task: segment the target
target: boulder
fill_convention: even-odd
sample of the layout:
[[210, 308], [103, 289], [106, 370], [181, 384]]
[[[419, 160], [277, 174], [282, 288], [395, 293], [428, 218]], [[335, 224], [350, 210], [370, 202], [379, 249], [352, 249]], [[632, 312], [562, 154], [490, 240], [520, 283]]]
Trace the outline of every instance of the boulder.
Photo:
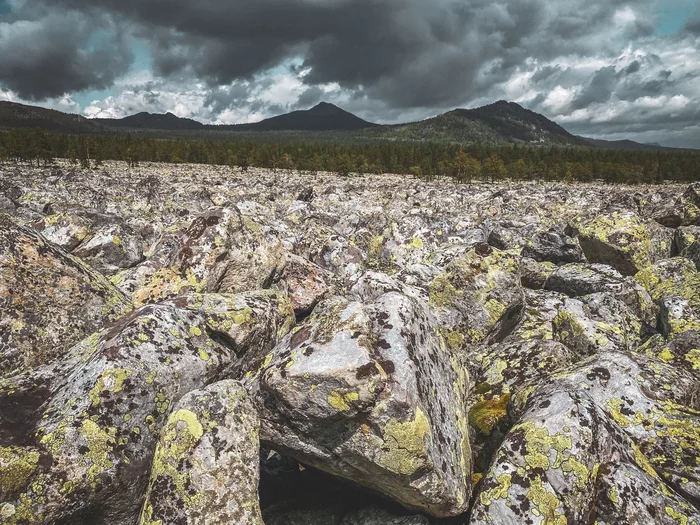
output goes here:
[[187, 394], [175, 405], [160, 433], [160, 439], [155, 452], [149, 485], [140, 521], [142, 525], [161, 523], [194, 524], [227, 523], [245, 525], [263, 525], [258, 499], [259, 463], [259, 419], [243, 387], [235, 381], [222, 381]]
[[634, 279], [647, 290], [654, 301], [659, 301], [666, 297], [677, 296], [688, 300], [690, 306], [696, 309], [700, 309], [700, 274], [693, 263], [689, 260], [682, 257], [663, 260], [637, 274]]
[[0, 215], [0, 314], [0, 376], [49, 363], [65, 354], [77, 342], [128, 312], [130, 308], [130, 299], [81, 260], [67, 253], [35, 231], [17, 224], [7, 215]]
[[[515, 399], [514, 415], [517, 421], [496, 453], [493, 462], [480, 485], [469, 524], [504, 523], [582, 523], [587, 521], [613, 523], [692, 523], [700, 519], [700, 514], [691, 502], [697, 500], [700, 470], [693, 457], [698, 446], [699, 416], [677, 404], [689, 390], [696, 388], [694, 381], [659, 361], [612, 352], [597, 356], [556, 375], [556, 379], [545, 382]], [[670, 381], [676, 386], [669, 392], [664, 385]]]
[[560, 341], [570, 348], [580, 357], [585, 357], [600, 352], [613, 350], [622, 351], [633, 351], [641, 344], [642, 322], [623, 303], [607, 292], [584, 296], [577, 299], [566, 299], [553, 322], [554, 330], [554, 339]]
[[120, 220], [115, 222], [93, 227], [93, 231], [77, 247], [73, 248], [72, 253], [80, 258], [104, 275], [110, 276], [124, 269], [132, 268], [144, 260], [143, 248], [144, 241], [140, 234]]
[[695, 330], [700, 330], [700, 311], [692, 305], [690, 300], [680, 296], [670, 296], [662, 298], [660, 302], [659, 327], [664, 336], [671, 339], [686, 331]]
[[70, 252], [80, 244], [86, 238], [91, 234], [92, 228], [91, 221], [75, 214], [66, 212], [47, 216], [33, 224], [32, 227], [51, 242]]
[[454, 516], [466, 511], [469, 502], [471, 469], [466, 400], [469, 386], [468, 371], [458, 356], [449, 353], [429, 311], [422, 302], [391, 291], [368, 305], [337, 298], [319, 305], [310, 319], [289, 336], [268, 356], [252, 386], [261, 417], [261, 438], [265, 444], [306, 464], [379, 492], [411, 509], [437, 516]]
[[535, 290], [539, 290], [544, 288], [549, 277], [553, 274], [557, 267], [552, 262], [538, 262], [531, 258], [523, 257], [520, 262], [521, 278], [521, 283], [523, 287]]
[[563, 233], [555, 230], [548, 230], [550, 231], [536, 233], [532, 238], [528, 240], [522, 250], [522, 256], [533, 259], [538, 262], [565, 263], [578, 263], [586, 261], [582, 251], [577, 241], [569, 237]]
[[285, 284], [296, 315], [300, 317], [310, 314], [313, 309], [332, 289], [332, 276], [328, 272], [316, 265], [296, 255], [290, 255], [281, 278]]
[[651, 241], [648, 229], [636, 214], [629, 212], [595, 216], [593, 220], [585, 220], [576, 226], [580, 245], [588, 261], [612, 266], [622, 274], [628, 276], [632, 276], [651, 264]]
[[[34, 380], [40, 381], [43, 372], [49, 372], [49, 386], [33, 394], [34, 403], [40, 407], [19, 428], [0, 420], [0, 436], [4, 442], [19, 448], [24, 458], [37, 457], [41, 460], [14, 483], [12, 491], [3, 495], [0, 511], [7, 525], [21, 524], [82, 523], [124, 525], [136, 523], [142, 505], [151, 463], [160, 431], [173, 407], [186, 393], [203, 387], [219, 378], [232, 359], [231, 351], [208, 337], [206, 318], [195, 311], [179, 309], [169, 305], [148, 305], [120, 319], [116, 324], [86, 339], [71, 349], [70, 353], [50, 370], [38, 370]], [[25, 396], [11, 379], [0, 384], [0, 401]]]
[[[656, 358], [665, 362], [677, 369], [682, 369], [695, 376], [700, 384], [700, 330], [690, 330], [679, 333], [674, 339], [668, 341], [661, 335], [652, 336], [643, 346], [638, 349], [638, 353], [643, 353], [648, 356]], [[700, 410], [700, 395], [696, 395], [693, 400], [688, 400], [685, 404], [697, 410]]]
[[505, 252], [498, 251], [485, 244], [479, 244], [469, 250], [465, 255], [454, 260], [429, 284], [429, 304], [436, 312], [445, 336], [452, 348], [458, 348], [464, 343], [497, 342], [507, 336], [518, 323], [523, 307], [523, 293], [520, 283], [520, 272], [517, 258]]
[[675, 231], [674, 240], [674, 251], [676, 255], [689, 259], [695, 264], [697, 269], [700, 270], [700, 226], [689, 226], [691, 227], [680, 228]]
[[636, 315], [643, 321], [649, 324], [655, 324], [657, 309], [648, 292], [636, 281], [632, 278], [623, 276], [617, 271], [609, 266], [597, 264], [588, 265], [582, 264], [568, 264], [560, 267], [554, 271], [546, 281], [545, 289], [562, 293], [574, 298], [603, 292], [612, 294], [626, 305]]
[[267, 355], [291, 330], [296, 322], [292, 305], [285, 294], [272, 290], [255, 291], [238, 294], [193, 294], [163, 302], [179, 308], [185, 308], [197, 311], [206, 318], [207, 335], [232, 351], [232, 358], [225, 374], [230, 377], [238, 379], [257, 370]]

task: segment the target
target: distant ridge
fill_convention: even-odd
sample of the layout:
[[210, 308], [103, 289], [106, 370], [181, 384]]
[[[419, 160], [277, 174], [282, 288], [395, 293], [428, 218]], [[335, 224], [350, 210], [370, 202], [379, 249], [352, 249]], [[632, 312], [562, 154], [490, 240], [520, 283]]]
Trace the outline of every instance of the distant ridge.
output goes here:
[[75, 133], [98, 133], [105, 130], [99, 124], [82, 116], [34, 106], [25, 105], [7, 101], [0, 101], [0, 129], [28, 128], [37, 127], [47, 131]]
[[598, 148], [613, 149], [647, 151], [677, 151], [682, 149], [680, 148], [665, 147], [659, 144], [648, 144], [640, 143], [629, 140], [610, 141], [599, 139], [581, 137], [590, 144]]
[[162, 136], [175, 136], [179, 138], [207, 138], [211, 132], [219, 132], [210, 136], [221, 139], [237, 137], [239, 132], [254, 140], [256, 133], [265, 132], [265, 140], [307, 136], [309, 140], [319, 139], [315, 132], [336, 132], [332, 139], [369, 141], [382, 140], [409, 142], [429, 142], [487, 146], [528, 145], [557, 146], [574, 146], [629, 150], [678, 150], [655, 144], [643, 144], [628, 140], [608, 141], [576, 136], [542, 115], [524, 108], [516, 103], [501, 101], [475, 109], [456, 109], [423, 121], [394, 125], [380, 125], [369, 122], [330, 103], [322, 102], [308, 110], [300, 110], [266, 119], [255, 123], [232, 125], [206, 125], [192, 119], [178, 117], [172, 113], [154, 114], [143, 112], [120, 119], [89, 119], [82, 116], [18, 103], [0, 101], [0, 130], [34, 127], [53, 132], [89, 134], [135, 132], [140, 133], [158, 133]]
[[205, 125], [192, 119], [180, 118], [171, 113], [161, 114], [154, 114], [142, 112], [137, 114], [120, 119], [94, 119], [94, 121], [106, 127], [127, 129], [144, 130], [199, 130], [204, 129]]
[[222, 129], [246, 131], [280, 131], [284, 130], [297, 131], [350, 131], [374, 127], [378, 125], [364, 120], [330, 103], [322, 102], [308, 110], [301, 110], [263, 120], [257, 123], [228, 126], [216, 126], [217, 129]]

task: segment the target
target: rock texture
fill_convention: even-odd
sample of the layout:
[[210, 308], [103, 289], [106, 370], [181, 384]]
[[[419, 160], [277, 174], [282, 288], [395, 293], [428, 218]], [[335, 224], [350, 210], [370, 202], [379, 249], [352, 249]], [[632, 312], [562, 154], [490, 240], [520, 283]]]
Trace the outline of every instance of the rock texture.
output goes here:
[[149, 486], [140, 524], [145, 525], [168, 523], [196, 524], [219, 523], [234, 523], [242, 525], [263, 525], [257, 494], [259, 475], [259, 420], [244, 388], [234, 381], [223, 381], [186, 394], [173, 408], [160, 436], [160, 440], [155, 452]]
[[365, 525], [570, 524], [700, 524], [700, 185], [642, 187], [527, 183], [461, 185], [392, 175], [343, 177], [191, 165], [143, 165], [135, 169], [107, 162], [103, 170], [76, 171], [67, 164], [49, 169], [0, 166], [0, 474], [0, 523], [11, 525], [156, 525], [198, 523]]

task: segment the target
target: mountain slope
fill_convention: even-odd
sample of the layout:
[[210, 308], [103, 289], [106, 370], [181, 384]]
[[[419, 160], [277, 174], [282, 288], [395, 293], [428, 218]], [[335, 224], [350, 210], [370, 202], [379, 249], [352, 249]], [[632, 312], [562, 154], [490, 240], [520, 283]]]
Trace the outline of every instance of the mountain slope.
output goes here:
[[0, 129], [26, 128], [35, 127], [41, 128], [47, 131], [75, 133], [97, 133], [106, 131], [98, 123], [78, 115], [65, 113], [55, 110], [4, 101], [0, 101]]
[[643, 151], [678, 151], [679, 148], [666, 147], [659, 144], [646, 144], [628, 140], [610, 141], [606, 140], [581, 137], [584, 140], [595, 147], [607, 149], [632, 150]]
[[366, 121], [332, 104], [323, 102], [308, 110], [301, 110], [263, 120], [256, 123], [226, 126], [209, 126], [220, 130], [241, 131], [279, 131], [283, 130], [302, 131], [350, 131], [374, 127], [378, 125]]
[[171, 113], [161, 114], [154, 114], [142, 112], [137, 114], [120, 119], [93, 119], [98, 123], [111, 128], [139, 130], [163, 130], [170, 131], [193, 130], [200, 130], [205, 128], [204, 124], [191, 119], [182, 118], [178, 117]]
[[410, 140], [446, 142], [485, 145], [533, 144], [538, 145], [565, 145], [590, 146], [586, 141], [569, 133], [565, 129], [543, 116], [528, 110], [514, 103], [501, 101], [476, 109], [457, 109], [430, 119], [398, 126], [388, 126], [373, 133], [378, 137], [394, 140]]

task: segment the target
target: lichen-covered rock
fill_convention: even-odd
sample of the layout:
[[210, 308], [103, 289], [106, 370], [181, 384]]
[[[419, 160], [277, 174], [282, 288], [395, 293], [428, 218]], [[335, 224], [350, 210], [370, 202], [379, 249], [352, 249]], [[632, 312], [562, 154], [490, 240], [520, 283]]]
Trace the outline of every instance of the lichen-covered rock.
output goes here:
[[142, 237], [133, 229], [120, 221], [93, 226], [93, 230], [78, 246], [73, 248], [72, 253], [80, 258], [104, 275], [110, 276], [122, 270], [133, 267], [140, 263], [144, 258]]
[[663, 260], [637, 274], [635, 278], [649, 293], [653, 300], [658, 301], [666, 297], [674, 296], [681, 297], [688, 300], [691, 307], [700, 309], [700, 274], [693, 263], [689, 260], [681, 257]]
[[[29, 399], [41, 407], [18, 427], [9, 426], [3, 417], [1, 433], [4, 442], [13, 442], [27, 458], [40, 457], [36, 468], [25, 469], [26, 475], [14, 485], [12, 493], [0, 503], [5, 524], [83, 523], [85, 518], [96, 524], [132, 525], [136, 520], [142, 504], [151, 463], [160, 430], [174, 405], [185, 393], [201, 388], [218, 379], [231, 360], [231, 351], [208, 337], [206, 318], [197, 312], [166, 305], [148, 305], [122, 318], [113, 326], [86, 339], [71, 349], [65, 359], [56, 363], [51, 371], [49, 387], [34, 391]], [[0, 403], [12, 398], [18, 387], [11, 378], [0, 383]], [[40, 381], [45, 368], [37, 370], [36, 381]]]
[[657, 310], [652, 299], [647, 291], [636, 281], [630, 277], [624, 277], [617, 271], [609, 266], [597, 264], [588, 265], [582, 264], [570, 264], [559, 267], [550, 275], [545, 284], [545, 289], [565, 294], [573, 298], [599, 293], [609, 293], [622, 302], [636, 315], [643, 321], [650, 324], [655, 324]]
[[[662, 362], [616, 353], [606, 353], [556, 375], [555, 379], [517, 397], [516, 405], [517, 424], [511, 429], [479, 487], [470, 524], [503, 523], [537, 523], [558, 524], [592, 522], [605, 523], [693, 523], [700, 519], [700, 514], [691, 502], [697, 501], [700, 471], [694, 458], [699, 444], [700, 416], [678, 404], [695, 383]], [[665, 388], [666, 381], [673, 381], [675, 388], [671, 391]]]
[[193, 294], [169, 300], [164, 304], [171, 304], [179, 308], [195, 309], [205, 316], [208, 336], [231, 350], [233, 354], [227, 374], [231, 377], [239, 379], [247, 373], [257, 370], [266, 356], [291, 330], [295, 323], [295, 314], [291, 303], [287, 296], [274, 290], [263, 290], [254, 292], [247, 292], [239, 294]]
[[680, 296], [669, 296], [661, 299], [660, 304], [659, 322], [660, 328], [666, 338], [673, 338], [684, 332], [692, 330], [700, 330], [700, 313], [697, 308], [693, 307], [690, 300]]
[[674, 240], [674, 250], [677, 255], [691, 260], [696, 266], [699, 271], [700, 269], [700, 226], [688, 226], [690, 227], [680, 228], [675, 231]]
[[556, 269], [556, 265], [548, 262], [540, 263], [532, 259], [525, 257], [521, 259], [520, 267], [521, 273], [521, 283], [523, 287], [535, 290], [539, 290], [544, 288], [549, 277], [553, 274]]
[[48, 240], [69, 252], [78, 246], [91, 232], [91, 221], [72, 213], [61, 213], [48, 216], [33, 224], [32, 227], [40, 233]]
[[213, 384], [202, 390], [195, 390], [185, 395], [174, 407], [160, 434], [160, 440], [155, 452], [148, 491], [140, 521], [140, 525], [231, 523], [246, 525], [263, 525], [258, 499], [259, 463], [259, 419], [242, 385], [230, 380]]
[[698, 330], [690, 330], [679, 333], [674, 339], [667, 341], [660, 335], [656, 335], [649, 339], [638, 351], [647, 355], [661, 360], [673, 366], [678, 369], [683, 369], [696, 377], [698, 381], [698, 392], [693, 401], [686, 403], [693, 408], [700, 410], [700, 329]]
[[641, 321], [621, 302], [614, 298], [611, 294], [599, 293], [585, 296], [575, 299], [566, 299], [553, 322], [555, 339], [563, 343], [576, 352], [578, 356], [583, 357], [607, 350], [630, 351], [635, 350], [641, 342], [642, 328]]
[[6, 215], [0, 215], [0, 376], [48, 363], [61, 356], [75, 343], [113, 321], [129, 310], [130, 300], [102, 276], [79, 259], [67, 253], [33, 230], [19, 225]]
[[479, 343], [486, 340], [497, 342], [507, 336], [518, 323], [523, 307], [523, 294], [521, 286], [519, 264], [517, 258], [506, 252], [497, 251], [484, 243], [471, 248], [464, 256], [457, 258], [447, 265], [445, 271], [436, 277], [429, 285], [429, 304], [436, 312], [446, 338], [452, 348], [458, 348], [464, 343]]
[[522, 256], [533, 259], [538, 262], [565, 263], [577, 263], [586, 261], [582, 251], [577, 241], [556, 230], [552, 230], [544, 232], [540, 232], [534, 235], [525, 245], [522, 250]]
[[332, 289], [332, 276], [322, 268], [296, 255], [291, 255], [288, 259], [282, 278], [286, 285], [287, 291], [297, 316], [303, 316], [309, 314], [313, 309]]
[[265, 362], [254, 387], [261, 416], [261, 437], [271, 448], [292, 456], [307, 464], [380, 492], [410, 508], [437, 516], [455, 516], [465, 511], [469, 503], [471, 468], [466, 400], [469, 386], [468, 372], [458, 356], [449, 352], [429, 310], [417, 300], [391, 292], [368, 304], [353, 303], [340, 298], [321, 304], [309, 320], [280, 344]]
[[649, 231], [637, 215], [630, 212], [596, 216], [594, 219], [576, 225], [580, 245], [588, 261], [612, 266], [625, 276], [632, 276], [651, 264], [651, 243]]

